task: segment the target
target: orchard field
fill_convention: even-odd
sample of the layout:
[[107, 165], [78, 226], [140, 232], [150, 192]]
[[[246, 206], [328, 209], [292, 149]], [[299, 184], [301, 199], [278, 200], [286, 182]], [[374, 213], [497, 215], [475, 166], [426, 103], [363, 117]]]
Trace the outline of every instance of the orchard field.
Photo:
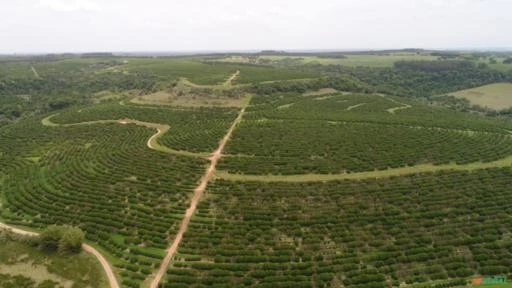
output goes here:
[[[0, 222], [37, 231], [53, 224], [77, 226], [83, 230], [88, 243], [99, 249], [112, 267], [120, 287], [383, 287], [465, 287], [474, 277], [512, 276], [512, 121], [510, 111], [485, 111], [454, 97], [439, 95], [492, 83], [512, 81], [512, 76], [463, 59], [451, 60], [431, 54], [362, 55], [291, 55], [321, 59], [324, 63], [284, 63], [279, 55], [253, 56], [227, 55], [167, 57], [143, 57], [107, 55], [57, 56], [42, 58], [0, 58]], [[281, 60], [264, 64], [250, 62], [258, 57]], [[356, 60], [358, 64], [342, 66], [335, 63]], [[162, 103], [143, 101], [158, 96]]]

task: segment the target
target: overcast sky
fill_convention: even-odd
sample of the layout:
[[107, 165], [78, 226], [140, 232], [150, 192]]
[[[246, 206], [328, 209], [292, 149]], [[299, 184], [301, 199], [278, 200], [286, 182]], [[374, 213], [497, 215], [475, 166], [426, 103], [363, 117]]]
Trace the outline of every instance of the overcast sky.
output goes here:
[[2, 0], [0, 4], [0, 53], [36, 53], [59, 52], [118, 51], [254, 50], [262, 49], [347, 49], [418, 48], [457, 48], [512, 47], [512, 0], [186, 0]]

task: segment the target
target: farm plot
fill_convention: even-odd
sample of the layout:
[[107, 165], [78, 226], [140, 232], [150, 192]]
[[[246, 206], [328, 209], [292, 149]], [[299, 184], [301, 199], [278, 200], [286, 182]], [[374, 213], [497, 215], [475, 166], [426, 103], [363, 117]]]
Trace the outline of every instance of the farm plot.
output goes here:
[[488, 85], [471, 89], [450, 93], [450, 95], [454, 95], [455, 97], [462, 98], [469, 100], [471, 104], [492, 109], [499, 110], [507, 109], [512, 107], [512, 83], [497, 83]]
[[[370, 94], [333, 93], [316, 96], [304, 96], [300, 94], [286, 94], [254, 97], [247, 111], [247, 115], [243, 118], [251, 120], [274, 119], [316, 120], [396, 124], [409, 126], [432, 127], [503, 133], [505, 129], [512, 130], [512, 121], [508, 120], [479, 116], [427, 105], [421, 102], [399, 97]], [[347, 109], [363, 103], [367, 103], [355, 109]], [[277, 109], [285, 105], [289, 105], [288, 109]]]
[[169, 80], [181, 78], [185, 78], [193, 84], [204, 85], [216, 85], [220, 86], [230, 80], [230, 77], [239, 71], [232, 84], [246, 84], [257, 83], [265, 81], [290, 80], [308, 78], [316, 78], [320, 75], [316, 73], [306, 72], [289, 69], [281, 69], [263, 66], [256, 66], [210, 62], [202, 62], [198, 60], [190, 59], [168, 58], [161, 58], [157, 59], [128, 59], [128, 63], [122, 67], [130, 72], [142, 72], [156, 75], [162, 80]]
[[162, 153], [146, 148], [146, 141], [154, 132], [141, 126], [112, 124], [85, 125], [68, 127], [46, 127], [33, 123], [20, 124], [16, 127], [2, 130], [2, 172], [4, 180], [2, 188], [5, 199], [1, 216], [13, 224], [37, 227], [44, 227], [51, 224], [70, 224], [78, 226], [87, 232], [87, 239], [99, 244], [114, 260], [112, 264], [117, 268], [123, 287], [137, 287], [158, 266], [169, 240], [177, 230], [183, 213], [187, 207], [190, 195], [206, 164], [205, 160]]
[[237, 71], [236, 67], [228, 65], [218, 64], [208, 64], [188, 59], [172, 58], [163, 58], [153, 59], [145, 58], [137, 59], [127, 59], [128, 63], [122, 67], [130, 72], [140, 72], [154, 74], [160, 77], [161, 80], [171, 80], [184, 77], [196, 84], [209, 85], [214, 85], [224, 82], [231, 75]]
[[[185, 157], [178, 153], [163, 153], [146, 147], [156, 133], [147, 127], [130, 124], [130, 118], [155, 123], [169, 123], [170, 129], [158, 139], [160, 145], [200, 152], [212, 152], [238, 114], [227, 108], [203, 109], [163, 109], [154, 107], [144, 108], [114, 104], [107, 104], [67, 111], [44, 120], [46, 127], [39, 120], [23, 121], [0, 129], [0, 178], [2, 182], [2, 204], [1, 217], [10, 223], [38, 228], [53, 224], [70, 224], [78, 226], [87, 232], [87, 239], [100, 245], [114, 265], [123, 287], [138, 287], [159, 266], [169, 242], [175, 235], [184, 212], [188, 207], [191, 195], [208, 162], [198, 157]], [[126, 119], [125, 126], [110, 120]]]
[[[330, 95], [312, 96], [283, 95], [279, 97], [255, 97], [243, 121], [225, 150], [228, 155], [221, 161], [218, 169], [237, 174], [287, 175], [294, 174], [322, 174], [360, 172], [412, 166], [430, 163], [437, 165], [453, 163], [464, 164], [481, 161], [490, 162], [512, 155], [512, 138], [504, 129], [512, 123], [494, 119], [455, 113], [429, 107], [421, 103], [378, 95], [361, 95], [331, 94]], [[397, 109], [393, 107], [407, 107], [407, 109]]]
[[292, 80], [301, 79], [318, 78], [321, 76], [316, 73], [300, 71], [300, 70], [283, 69], [279, 68], [256, 66], [241, 65], [237, 68], [240, 72], [237, 78], [233, 81], [233, 84], [247, 84], [258, 83], [268, 81], [275, 81]]
[[438, 165], [451, 163], [464, 164], [481, 161], [488, 162], [500, 159], [512, 154], [512, 137], [504, 134], [480, 133], [431, 128], [424, 128], [362, 123], [347, 123], [320, 121], [281, 120], [270, 120], [262, 122], [245, 120], [236, 132], [226, 152], [234, 156], [224, 158], [219, 168], [232, 173], [255, 174], [306, 174], [311, 173], [322, 174], [369, 171], [411, 166], [427, 163]]
[[158, 144], [174, 149], [178, 150], [194, 152], [210, 152], [217, 148], [218, 142], [224, 135], [230, 126], [232, 122], [237, 116], [238, 110], [231, 108], [183, 108], [169, 109], [158, 107], [144, 107], [132, 105], [105, 104], [103, 105], [97, 105], [89, 108], [69, 110], [50, 119], [59, 124], [84, 122], [102, 120], [133, 119], [148, 122], [169, 125], [170, 129], [158, 139]]
[[512, 170], [508, 168], [464, 172], [427, 174], [376, 180], [304, 183], [272, 183], [215, 181], [209, 188], [206, 198], [201, 202], [175, 258], [168, 271], [167, 283], [161, 287], [202, 287], [206, 286], [255, 287], [396, 287], [404, 285], [428, 285], [432, 287], [464, 286], [468, 278], [474, 275], [500, 275], [510, 273], [512, 265], [512, 243], [509, 237], [512, 227], [508, 216], [512, 211], [512, 196], [509, 192], [509, 183], [512, 176]]

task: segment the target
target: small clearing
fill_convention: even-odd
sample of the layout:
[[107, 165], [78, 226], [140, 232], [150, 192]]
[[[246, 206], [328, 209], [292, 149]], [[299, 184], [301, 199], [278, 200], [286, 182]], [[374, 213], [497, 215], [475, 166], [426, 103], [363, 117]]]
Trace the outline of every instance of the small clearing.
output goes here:
[[114, 99], [119, 99], [123, 97], [123, 95], [109, 91], [100, 91], [102, 92], [98, 92], [93, 95], [94, 101], [95, 103], [99, 103], [102, 101], [104, 101]]
[[[82, 248], [84, 251], [89, 253], [96, 257], [96, 259], [100, 262], [109, 282], [109, 286], [112, 288], [118, 288], [120, 287], [115, 276], [113, 271], [108, 261], [104, 258], [102, 254], [90, 245], [83, 243]], [[3, 223], [0, 223], [0, 229], [8, 230], [16, 234], [34, 237], [40, 235], [34, 232], [28, 231], [7, 225]]]
[[59, 276], [48, 271], [47, 267], [43, 265], [37, 264], [31, 261], [27, 262], [10, 265], [0, 265], [0, 273], [5, 274], [9, 274], [15, 276], [21, 275], [32, 279], [38, 283], [40, 283], [48, 279], [58, 282], [62, 287], [67, 288], [73, 288], [74, 282], [65, 279]]
[[231, 98], [223, 96], [210, 95], [206, 96], [202, 95], [196, 95], [192, 93], [179, 94], [171, 92], [160, 91], [155, 93], [140, 96], [133, 98], [130, 102], [141, 105], [163, 105], [170, 106], [193, 107], [233, 107], [238, 108], [243, 107], [248, 96], [236, 98]]
[[512, 83], [497, 83], [483, 86], [465, 90], [463, 90], [448, 94], [459, 98], [463, 98], [468, 100], [471, 104], [496, 110], [501, 110], [506, 109], [512, 107]]
[[320, 96], [328, 94], [334, 94], [339, 92], [335, 89], [331, 88], [323, 88], [316, 91], [307, 92], [302, 95], [305, 96]]

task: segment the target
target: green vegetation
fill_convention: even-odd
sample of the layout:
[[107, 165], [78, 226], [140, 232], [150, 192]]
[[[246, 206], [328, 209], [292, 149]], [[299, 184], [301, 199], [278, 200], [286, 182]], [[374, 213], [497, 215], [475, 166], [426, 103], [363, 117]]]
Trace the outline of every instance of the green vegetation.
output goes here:
[[76, 227], [66, 226], [61, 226], [51, 225], [44, 229], [44, 231], [39, 235], [40, 240], [40, 244], [43, 249], [47, 251], [58, 251], [62, 253], [70, 252], [75, 253], [80, 252], [82, 244], [84, 240], [84, 234], [82, 230]]
[[[182, 156], [163, 153], [149, 149], [146, 145], [153, 132], [147, 128], [133, 125], [99, 124], [53, 127], [42, 126], [38, 119], [6, 126], [2, 131], [0, 172], [6, 178], [1, 188], [7, 203], [3, 203], [2, 215], [9, 223], [42, 228], [52, 224], [67, 224], [77, 226], [86, 232], [87, 240], [100, 244], [111, 256], [123, 283], [123, 287], [137, 287], [158, 266], [167, 245], [167, 239], [175, 233], [181, 216], [188, 203], [188, 195], [201, 174], [206, 161]], [[42, 157], [38, 163], [23, 159], [35, 155]], [[141, 109], [154, 116], [153, 109]]]
[[23, 287], [31, 288], [84, 287], [108, 287], [102, 268], [94, 257], [84, 252], [77, 254], [66, 254], [45, 251], [38, 248], [39, 242], [37, 239], [27, 236], [20, 236], [4, 231], [0, 231], [0, 287], [10, 287], [14, 288]]
[[341, 180], [351, 180], [374, 179], [386, 178], [424, 173], [435, 172], [464, 171], [472, 171], [493, 168], [504, 168], [512, 166], [512, 155], [505, 158], [490, 162], [476, 162], [465, 164], [459, 164], [453, 163], [437, 165], [429, 164], [421, 164], [397, 168], [391, 168], [384, 170], [380, 170], [360, 172], [348, 172], [337, 174], [306, 174], [284, 175], [272, 175], [264, 174], [260, 175], [238, 174], [233, 174], [226, 171], [216, 171], [216, 178], [234, 181], [249, 181], [272, 182], [319, 182]]
[[208, 190], [208, 195], [200, 205], [168, 274], [169, 287], [229, 283], [234, 286], [281, 287], [327, 287], [343, 285], [347, 287], [398, 287], [400, 283], [415, 284], [432, 281], [445, 284], [436, 287], [458, 286], [467, 283], [465, 279], [478, 273], [484, 275], [500, 275], [510, 273], [510, 234], [511, 228], [507, 214], [511, 208], [509, 186], [512, 169], [506, 168], [467, 172], [431, 173], [375, 180], [354, 181], [350, 180], [321, 183], [276, 183], [216, 181]]
[[[512, 74], [493, 66], [504, 65], [505, 54], [431, 51], [411, 49], [399, 51], [292, 53], [274, 51], [246, 54], [170, 57], [129, 57], [100, 54], [0, 58], [0, 217], [3, 222], [43, 231], [40, 241], [9, 238], [0, 244], [0, 287], [104, 287], [105, 281], [94, 258], [80, 251], [83, 241], [93, 244], [110, 263], [122, 287], [144, 287], [157, 271], [166, 272], [160, 287], [450, 287], [465, 286], [475, 276], [512, 275], [511, 181], [512, 177], [512, 109], [496, 111], [481, 107], [508, 104], [497, 97], [512, 80]], [[468, 89], [485, 92], [480, 109], [465, 99], [447, 96]], [[171, 260], [169, 267], [161, 266], [164, 257]], [[229, 140], [225, 134], [237, 125]]]
[[284, 56], [263, 56], [259, 59], [260, 63], [268, 63], [277, 65], [284, 64], [290, 61], [290, 59], [298, 61], [302, 64], [340, 65], [351, 67], [365, 66], [368, 67], [392, 67], [395, 62], [405, 60], [437, 60], [437, 56], [425, 55], [420, 55], [412, 53], [396, 53], [398, 54], [376, 55], [347, 55], [343, 58], [338, 57], [306, 56], [303, 57], [299, 56], [294, 57]]
[[170, 81], [182, 77], [186, 78], [194, 83], [199, 84], [211, 85], [223, 82], [231, 75], [236, 72], [236, 68], [232, 66], [217, 64], [208, 64], [197, 61], [193, 61], [184, 59], [168, 58], [159, 58], [157, 59], [145, 58], [126, 59], [128, 63], [122, 68], [133, 73], [141, 73], [155, 75], [161, 79]]
[[86, 108], [78, 108], [61, 113], [51, 119], [52, 121], [59, 124], [70, 123], [76, 123], [100, 120], [110, 120], [133, 119], [153, 123], [170, 125], [170, 130], [157, 140], [159, 144], [178, 150], [194, 152], [204, 152], [208, 153], [214, 150], [217, 146], [219, 141], [225, 133], [237, 115], [238, 110], [231, 108], [164, 108], [133, 105], [120, 105], [116, 103], [109, 103]]
[[[494, 161], [512, 154], [512, 138], [507, 131], [512, 128], [512, 122], [454, 112], [441, 108], [430, 107], [420, 102], [401, 100], [380, 95], [352, 94], [334, 94], [318, 96], [307, 96], [291, 94], [255, 98], [249, 107], [242, 123], [227, 146], [225, 153], [229, 155], [221, 160], [219, 169], [232, 173], [253, 174], [322, 174], [369, 171], [411, 166], [427, 163], [438, 165], [451, 163], [464, 164], [480, 161], [487, 162]], [[405, 107], [409, 109], [396, 110]]]
[[401, 52], [377, 53], [362, 53], [358, 55], [349, 52], [345, 53], [291, 53], [266, 53], [228, 56], [223, 58], [216, 58], [209, 61], [216, 62], [254, 64], [280, 66], [288, 67], [309, 64], [334, 65], [339, 65], [351, 67], [363, 66], [372, 67], [391, 67], [395, 62], [403, 60], [437, 60], [440, 56], [435, 56], [428, 53], [423, 53], [403, 51]]

